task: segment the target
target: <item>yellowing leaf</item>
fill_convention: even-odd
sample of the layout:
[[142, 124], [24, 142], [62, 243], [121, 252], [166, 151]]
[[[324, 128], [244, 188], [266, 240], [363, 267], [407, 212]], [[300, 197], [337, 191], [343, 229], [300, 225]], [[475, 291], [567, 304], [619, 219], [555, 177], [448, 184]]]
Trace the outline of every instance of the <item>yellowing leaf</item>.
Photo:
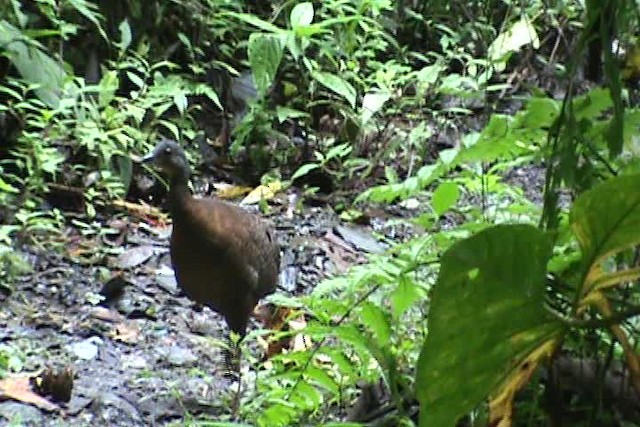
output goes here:
[[217, 183], [213, 185], [216, 190], [216, 194], [219, 198], [226, 199], [235, 199], [248, 193], [252, 190], [251, 187], [242, 186], [238, 186], [224, 183]]
[[517, 369], [512, 372], [502, 384], [489, 403], [490, 417], [489, 425], [499, 427], [508, 427], [512, 425], [513, 405], [515, 394], [527, 383], [541, 361], [551, 355], [556, 345], [556, 340], [552, 339], [539, 346], [525, 359], [520, 363]]
[[277, 192], [282, 189], [282, 183], [279, 181], [274, 181], [265, 185], [261, 185], [252, 190], [240, 203], [245, 205], [258, 203], [262, 200], [268, 200], [273, 198]]

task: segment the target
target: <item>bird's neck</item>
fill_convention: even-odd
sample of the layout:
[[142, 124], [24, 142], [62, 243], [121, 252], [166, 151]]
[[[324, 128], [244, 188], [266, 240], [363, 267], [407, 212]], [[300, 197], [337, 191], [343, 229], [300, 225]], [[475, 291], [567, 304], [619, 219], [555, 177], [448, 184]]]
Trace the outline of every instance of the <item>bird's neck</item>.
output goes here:
[[187, 180], [174, 180], [170, 183], [169, 198], [169, 205], [171, 213], [173, 219], [183, 216], [188, 200], [192, 198], [191, 192], [188, 186]]

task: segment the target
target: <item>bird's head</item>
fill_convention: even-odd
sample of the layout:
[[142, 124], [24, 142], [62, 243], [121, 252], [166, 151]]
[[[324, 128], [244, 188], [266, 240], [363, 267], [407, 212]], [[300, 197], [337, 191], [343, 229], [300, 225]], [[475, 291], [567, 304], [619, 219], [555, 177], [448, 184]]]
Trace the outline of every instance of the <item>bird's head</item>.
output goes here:
[[155, 165], [161, 172], [168, 177], [171, 182], [187, 182], [190, 174], [189, 163], [182, 147], [175, 141], [163, 138], [150, 153], [142, 158], [142, 162]]

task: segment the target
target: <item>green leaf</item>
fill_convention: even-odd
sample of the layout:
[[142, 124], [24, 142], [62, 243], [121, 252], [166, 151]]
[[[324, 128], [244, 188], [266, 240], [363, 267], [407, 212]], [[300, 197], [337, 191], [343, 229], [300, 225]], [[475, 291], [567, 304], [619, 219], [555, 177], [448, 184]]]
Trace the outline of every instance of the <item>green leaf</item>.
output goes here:
[[303, 165], [292, 175], [291, 180], [291, 181], [295, 181], [296, 179], [306, 175], [307, 174], [311, 171], [320, 167], [321, 166], [317, 163], [308, 163]]
[[488, 57], [493, 61], [497, 62], [494, 66], [498, 72], [503, 71], [506, 65], [505, 57], [510, 53], [519, 51], [521, 47], [531, 44], [534, 49], [539, 49], [540, 42], [536, 31], [528, 17], [524, 16], [506, 31], [500, 34], [489, 47], [488, 52]]
[[184, 91], [176, 91], [173, 96], [173, 102], [176, 107], [181, 114], [184, 114], [187, 109], [188, 105], [188, 102], [187, 97]]
[[217, 94], [214, 89], [209, 86], [205, 84], [198, 84], [195, 88], [194, 93], [198, 95], [204, 95], [216, 105], [220, 110], [224, 110]]
[[60, 91], [67, 76], [60, 64], [41, 50], [36, 42], [25, 37], [21, 31], [6, 21], [0, 21], [0, 44], [7, 53], [8, 58], [23, 78], [28, 82], [39, 85], [35, 92], [39, 99], [52, 108], [58, 108], [60, 101]]
[[312, 77], [317, 81], [326, 87], [339, 95], [343, 96], [349, 103], [352, 108], [355, 108], [356, 94], [356, 90], [349, 82], [334, 74], [315, 71], [317, 72], [312, 72]]
[[570, 214], [571, 227], [577, 238], [581, 248], [584, 272], [588, 271], [592, 266], [617, 253], [640, 243], [640, 174], [625, 175], [610, 179], [595, 186], [582, 194], [576, 199]]
[[[311, 364], [305, 371], [308, 378], [307, 381], [315, 384], [319, 386], [336, 395], [340, 394], [340, 389], [334, 378], [328, 374], [326, 370], [317, 367]], [[345, 373], [341, 371], [341, 375]]]
[[441, 270], [433, 292], [428, 322], [428, 335], [420, 354], [417, 371], [417, 395], [420, 402], [420, 426], [453, 426], [458, 418], [483, 400], [532, 350], [561, 331], [561, 326], [547, 318], [543, 307], [546, 267], [551, 248], [550, 240], [542, 231], [527, 225], [500, 225], [486, 229], [467, 239], [458, 242], [448, 249], [442, 257]]
[[119, 86], [118, 73], [114, 70], [110, 70], [104, 74], [99, 84], [99, 103], [101, 107], [105, 107], [111, 104], [111, 103], [115, 98], [116, 92]]
[[381, 349], [388, 345], [391, 335], [391, 326], [387, 318], [386, 312], [379, 307], [370, 302], [364, 302], [360, 309], [360, 313], [363, 324], [367, 326], [373, 333], [377, 344]]
[[292, 28], [301, 27], [307, 26], [312, 23], [314, 15], [314, 10], [312, 2], [304, 2], [296, 4], [291, 12], [290, 21]]
[[275, 33], [284, 33], [285, 31], [278, 27], [251, 14], [231, 12], [223, 13], [228, 16], [233, 17], [256, 27], [264, 31]]
[[605, 88], [594, 88], [594, 89], [585, 94], [575, 98], [573, 101], [573, 107], [576, 120], [584, 119], [595, 120], [602, 114], [613, 106], [613, 102], [611, 98], [609, 90]]
[[390, 299], [392, 308], [392, 315], [398, 320], [406, 311], [410, 307], [419, 300], [422, 294], [415, 282], [404, 275], [402, 275], [399, 279], [398, 285], [390, 295]]
[[266, 93], [275, 79], [284, 51], [284, 40], [281, 36], [268, 34], [252, 33], [249, 38], [248, 53], [249, 61], [251, 65], [254, 80], [258, 93], [262, 96]]
[[440, 216], [452, 207], [457, 202], [460, 194], [458, 186], [455, 182], [448, 181], [440, 184], [433, 193], [431, 203], [432, 201], [432, 206], [437, 216]]
[[323, 162], [327, 162], [332, 159], [337, 157], [341, 158], [346, 156], [353, 150], [353, 146], [349, 143], [343, 143], [337, 145], [333, 147], [328, 151], [324, 157]]
[[364, 125], [367, 122], [372, 118], [374, 114], [378, 112], [390, 98], [390, 94], [387, 92], [373, 92], [365, 94], [363, 99], [361, 115], [361, 120]]
[[79, 13], [91, 22], [97, 27], [98, 31], [104, 40], [108, 41], [109, 39], [101, 25], [100, 21], [104, 18], [98, 11], [99, 6], [95, 3], [84, 0], [67, 0], [67, 4], [69, 4]]
[[281, 123], [290, 118], [300, 118], [309, 117], [309, 113], [283, 106], [276, 106], [276, 115], [279, 122]]
[[120, 41], [116, 44], [122, 51], [126, 50], [131, 45], [132, 39], [132, 35], [130, 26], [126, 17], [120, 24], [118, 28], [120, 33]]

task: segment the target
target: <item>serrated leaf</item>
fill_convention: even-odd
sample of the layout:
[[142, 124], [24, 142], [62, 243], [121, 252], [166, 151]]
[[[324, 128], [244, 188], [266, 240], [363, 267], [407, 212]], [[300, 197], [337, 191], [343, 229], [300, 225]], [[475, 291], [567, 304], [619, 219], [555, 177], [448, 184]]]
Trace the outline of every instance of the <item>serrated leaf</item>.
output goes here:
[[145, 86], [145, 83], [143, 79], [139, 77], [136, 73], [127, 70], [126, 74], [127, 76], [135, 86], [139, 89]]
[[540, 345], [562, 332], [562, 326], [547, 317], [544, 306], [546, 268], [551, 248], [550, 239], [540, 230], [528, 225], [500, 225], [486, 229], [467, 239], [458, 242], [448, 249], [442, 257], [440, 274], [433, 290], [428, 322], [429, 333], [420, 354], [416, 378], [417, 394], [420, 404], [420, 426], [453, 426], [458, 418], [479, 403], [523, 360]]
[[380, 307], [369, 302], [364, 302], [360, 309], [360, 313], [363, 324], [367, 326], [372, 331], [378, 346], [381, 348], [385, 347], [389, 342], [391, 335], [391, 326], [387, 318], [386, 312], [380, 308]]
[[433, 193], [431, 202], [434, 210], [437, 216], [441, 216], [453, 206], [457, 202], [460, 195], [458, 186], [455, 182], [448, 181], [440, 184]]
[[132, 39], [132, 35], [131, 28], [129, 24], [127, 19], [125, 18], [120, 24], [118, 28], [120, 33], [120, 40], [118, 43], [118, 47], [123, 51], [127, 49], [131, 45]]
[[410, 307], [421, 297], [421, 292], [413, 281], [403, 275], [400, 278], [397, 286], [391, 294], [390, 297], [392, 309], [392, 315], [398, 320], [406, 311]]

